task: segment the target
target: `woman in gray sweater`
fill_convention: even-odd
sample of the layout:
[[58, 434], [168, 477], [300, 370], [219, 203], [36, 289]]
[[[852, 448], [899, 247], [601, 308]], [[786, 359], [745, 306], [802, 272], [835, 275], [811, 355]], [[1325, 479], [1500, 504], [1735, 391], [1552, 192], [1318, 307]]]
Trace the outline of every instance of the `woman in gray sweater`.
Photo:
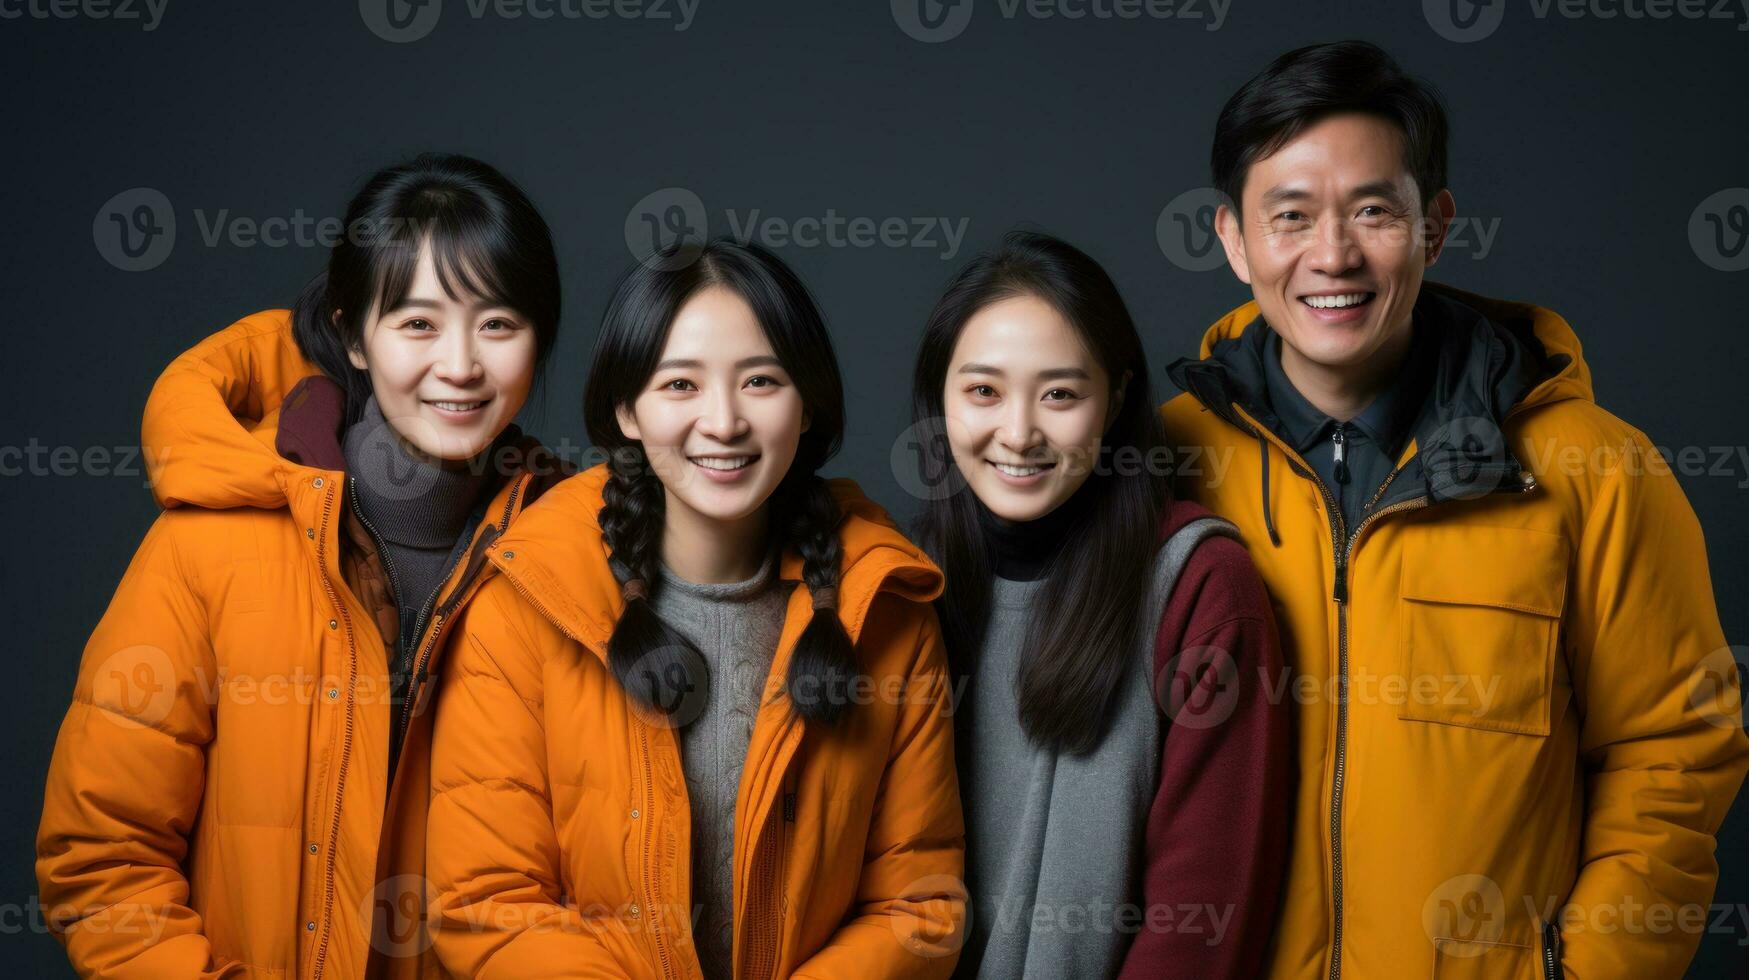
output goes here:
[[1233, 527], [1191, 503], [1171, 500], [1164, 467], [1170, 465], [1139, 336], [1113, 283], [1094, 259], [1050, 236], [1016, 231], [997, 252], [974, 259], [952, 283], [930, 318], [915, 370], [913, 407], [922, 445], [949, 450], [925, 462], [928, 497], [920, 537], [947, 575], [939, 610], [962, 699], [956, 712], [956, 743], [967, 829], [968, 929], [958, 977], [1252, 977], [1273, 925], [1292, 799], [1289, 705], [1269, 701], [1283, 666], [1267, 595]]

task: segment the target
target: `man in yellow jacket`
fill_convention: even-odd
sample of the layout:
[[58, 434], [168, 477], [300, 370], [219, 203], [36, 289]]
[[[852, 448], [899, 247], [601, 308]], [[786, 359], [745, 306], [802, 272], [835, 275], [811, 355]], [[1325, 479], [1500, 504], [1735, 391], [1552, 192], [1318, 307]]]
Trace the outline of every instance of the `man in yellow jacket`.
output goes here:
[[1255, 297], [1208, 329], [1200, 355], [1170, 368], [1183, 393], [1162, 408], [1174, 444], [1197, 449], [1200, 462], [1178, 472], [1180, 491], [1240, 525], [1273, 596], [1292, 675], [1268, 681], [1298, 706], [1301, 776], [1288, 886], [1268, 975], [1285, 978], [1679, 978], [1695, 953], [1716, 883], [1715, 836], [1749, 767], [1738, 669], [1718, 623], [1700, 526], [1669, 468], [1644, 435], [1596, 405], [1576, 334], [1556, 313], [1424, 283], [1456, 212], [1445, 174], [1446, 120], [1437, 97], [1373, 45], [1344, 41], [1286, 53], [1231, 98], [1218, 121], [1212, 157], [1215, 187], [1225, 196], [1215, 224], [1231, 267]]

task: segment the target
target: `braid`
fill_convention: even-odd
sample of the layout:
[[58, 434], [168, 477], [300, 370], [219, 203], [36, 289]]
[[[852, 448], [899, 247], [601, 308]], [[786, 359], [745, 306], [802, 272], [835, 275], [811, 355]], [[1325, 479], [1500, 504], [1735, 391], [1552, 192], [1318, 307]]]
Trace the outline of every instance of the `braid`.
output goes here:
[[708, 693], [709, 677], [703, 657], [684, 636], [664, 622], [651, 606], [650, 594], [661, 585], [659, 549], [664, 524], [665, 498], [662, 484], [651, 471], [641, 447], [633, 445], [613, 452], [609, 462], [609, 474], [598, 519], [616, 576], [621, 576], [624, 605], [608, 643], [608, 666], [634, 702], [656, 713], [645, 719], [678, 727], [695, 719]]
[[791, 516], [785, 531], [788, 544], [797, 550], [803, 560], [803, 579], [813, 598], [814, 612], [797, 643], [789, 666], [787, 682], [790, 698], [804, 719], [830, 723], [837, 719], [848, 701], [849, 685], [857, 665], [853, 645], [837, 612], [837, 592], [843, 553], [838, 533], [839, 510], [824, 480], [808, 473], [788, 496]]
[[656, 560], [664, 523], [665, 497], [661, 483], [651, 471], [641, 447], [635, 445], [612, 452], [609, 462], [609, 479], [604, 488], [604, 504], [597, 516], [603, 535], [611, 550], [610, 564], [623, 579], [641, 579], [652, 586], [660, 576], [660, 565]]

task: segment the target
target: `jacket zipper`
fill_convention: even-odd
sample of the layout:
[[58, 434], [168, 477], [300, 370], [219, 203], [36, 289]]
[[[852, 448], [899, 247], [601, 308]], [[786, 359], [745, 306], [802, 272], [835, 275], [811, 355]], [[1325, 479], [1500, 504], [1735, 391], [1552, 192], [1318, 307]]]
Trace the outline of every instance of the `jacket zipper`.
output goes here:
[[[655, 893], [651, 857], [653, 848], [655, 815], [651, 811], [654, 800], [653, 776], [647, 730], [642, 722], [634, 719], [633, 725], [637, 728], [644, 776], [643, 845], [644, 862], [642, 878], [644, 889], [644, 899], [652, 916], [656, 913], [651, 898]], [[552, 623], [570, 640], [583, 646], [582, 641], [512, 576], [504, 575], [506, 579], [520, 596]], [[645, 925], [650, 932], [661, 963], [664, 977], [674, 977], [674, 973], [669, 955], [664, 945], [660, 929]]]
[[775, 907], [779, 903], [780, 864], [786, 836], [785, 824], [795, 821], [796, 798], [789, 781], [786, 777], [779, 807], [770, 812], [762, 832], [754, 876], [760, 888], [748, 897], [751, 920], [748, 927], [749, 952], [745, 977], [753, 980], [776, 977], [778, 938], [776, 934], [781, 915]]
[[633, 720], [639, 734], [640, 756], [644, 774], [644, 809], [642, 882], [649, 930], [661, 964], [664, 978], [674, 976], [668, 953], [662, 942], [661, 930], [654, 920], [657, 914], [654, 866], [655, 833], [652, 829], [655, 823], [654, 804], [653, 769], [647, 731], [642, 720]]
[[[406, 737], [421, 676], [428, 667], [431, 654], [436, 648], [436, 643], [448, 618], [459, 604], [459, 598], [466, 592], [467, 585], [466, 581], [457, 583], [455, 593], [438, 613], [434, 621], [431, 634], [421, 646], [413, 665], [401, 710], [402, 716], [400, 730], [402, 738]], [[524, 485], [520, 479], [510, 490], [497, 531], [500, 535], [506, 531], [517, 499]], [[484, 538], [484, 531], [481, 546], [489, 548], [496, 536], [490, 539]], [[413, 635], [419, 636], [423, 626], [423, 614]], [[428, 609], [435, 599], [435, 595], [428, 600]], [[454, 569], [453, 563], [444, 578]]]
[[[356, 478], [349, 475], [347, 479], [347, 485], [354, 512], [360, 523], [370, 535], [377, 548], [389, 578], [391, 600], [398, 608], [399, 604], [400, 587], [390, 552], [386, 547], [382, 538], [366, 515], [360, 503], [356, 487]], [[400, 640], [398, 635], [394, 640], [394, 651], [396, 664], [390, 665], [391, 675], [401, 659]]]
[[1543, 960], [1545, 980], [1561, 980], [1561, 938], [1556, 922], [1550, 921], [1543, 924]]
[[354, 707], [356, 694], [357, 660], [354, 631], [346, 605], [334, 588], [325, 563], [327, 536], [336, 490], [325, 495], [320, 532], [317, 539], [317, 557], [324, 588], [331, 603], [337, 608], [346, 634], [348, 655], [348, 676], [341, 755], [338, 766], [324, 868], [324, 898], [321, 912], [322, 926], [312, 968], [312, 980], [320, 980], [323, 974], [331, 931], [331, 912], [335, 888], [335, 869], [344, 786], [349, 764], [354, 730]]
[[[1332, 947], [1329, 980], [1340, 980], [1343, 936], [1343, 883], [1341, 817], [1346, 771], [1349, 666], [1347, 609], [1349, 594], [1347, 578], [1352, 548], [1362, 532], [1384, 514], [1425, 506], [1427, 498], [1423, 497], [1401, 503], [1367, 516], [1350, 536], [1333, 494], [1312, 469], [1297, 454], [1285, 453], [1298, 471], [1308, 478], [1318, 490], [1324, 502], [1333, 542], [1334, 577], [1332, 599], [1337, 605], [1338, 647], [1336, 710], [1337, 714], [1336, 749], [1332, 777], [1332, 793], [1329, 816], [1332, 880]], [[1376, 500], [1401, 469], [1401, 464], [1393, 469], [1372, 499]], [[1342, 462], [1343, 439], [1335, 438], [1338, 462]], [[1250, 435], [1258, 437], [1258, 428], [1252, 428]], [[1250, 419], [1235, 405], [1242, 418]]]

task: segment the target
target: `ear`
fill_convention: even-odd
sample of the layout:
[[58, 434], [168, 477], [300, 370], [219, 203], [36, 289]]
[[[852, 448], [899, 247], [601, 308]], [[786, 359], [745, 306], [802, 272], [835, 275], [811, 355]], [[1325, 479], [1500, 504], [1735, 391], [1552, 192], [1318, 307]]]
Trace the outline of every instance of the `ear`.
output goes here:
[[[350, 364], [356, 369], [363, 371], [368, 371], [368, 363], [366, 362], [361, 343], [347, 347], [347, 356]], [[331, 311], [330, 322], [331, 326], [338, 332], [340, 328], [342, 313], [341, 309], [335, 309]]]
[[636, 421], [635, 415], [628, 406], [623, 406], [616, 407], [615, 413], [616, 419], [623, 436], [627, 439], [633, 441], [641, 441], [640, 431]]
[[1252, 281], [1244, 251], [1243, 232], [1240, 215], [1225, 203], [1217, 207], [1215, 218], [1215, 228], [1225, 250], [1230, 268], [1241, 282], [1249, 285]]
[[1109, 402], [1104, 428], [1108, 429], [1121, 411], [1124, 403], [1128, 387], [1133, 377], [1133, 370], [1126, 369], [1114, 390], [1113, 396]]
[[1428, 204], [1423, 221], [1426, 266], [1430, 267], [1435, 264], [1448, 238], [1455, 216], [1455, 199], [1449, 189], [1443, 189]]

